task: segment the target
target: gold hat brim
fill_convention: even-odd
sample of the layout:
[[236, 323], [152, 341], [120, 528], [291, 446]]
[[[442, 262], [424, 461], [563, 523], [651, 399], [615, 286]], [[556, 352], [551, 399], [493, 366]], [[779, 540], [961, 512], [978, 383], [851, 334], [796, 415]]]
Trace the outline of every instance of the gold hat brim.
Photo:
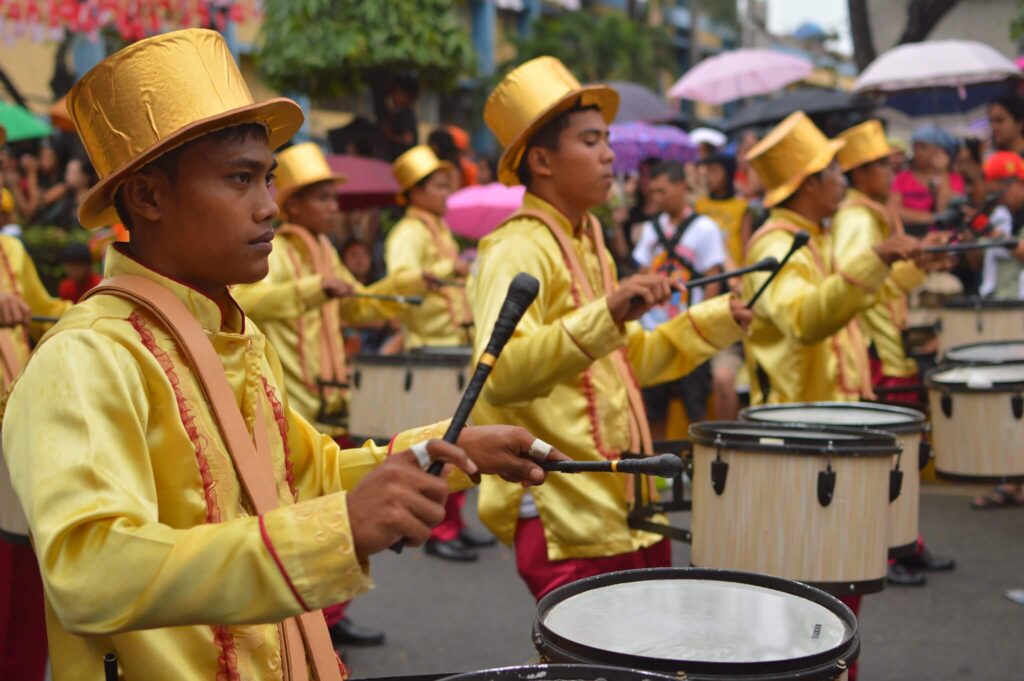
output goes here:
[[858, 159], [855, 163], [849, 164], [840, 163], [841, 170], [845, 173], [862, 166], [888, 157], [894, 153], [901, 151], [895, 147], [889, 146], [884, 150], [880, 150], [876, 153], [870, 154], [864, 158]]
[[286, 201], [296, 193], [305, 188], [323, 182], [332, 181], [337, 184], [341, 184], [348, 181], [348, 176], [341, 173], [330, 173], [319, 176], [315, 176], [300, 184], [289, 187], [282, 191], [277, 191], [275, 195], [275, 200], [280, 208], [283, 210]]
[[845, 145], [845, 141], [837, 139], [829, 139], [819, 153], [798, 173], [784, 183], [766, 192], [763, 203], [766, 208], [774, 207], [792, 195], [808, 177], [826, 168], [833, 159], [838, 151]]
[[416, 180], [413, 184], [399, 192], [395, 196], [395, 201], [399, 206], [403, 206], [407, 205], [406, 193], [411, 189], [425, 177], [431, 175], [439, 170], [445, 169], [454, 170], [455, 166], [451, 162], [445, 161], [440, 161], [434, 168], [427, 173]]
[[607, 85], [595, 84], [575, 89], [555, 101], [539, 114], [515, 139], [506, 149], [499, 160], [498, 171], [498, 180], [508, 186], [520, 185], [517, 171], [527, 144], [540, 128], [555, 117], [567, 110], [580, 98], [594, 100], [584, 103], [584, 105], [597, 105], [606, 123], [610, 125], [615, 118], [619, 107], [620, 97], [617, 91]]
[[79, 209], [79, 221], [85, 228], [94, 229], [121, 222], [113, 203], [113, 195], [128, 176], [160, 156], [183, 144], [213, 131], [247, 123], [261, 123], [267, 126], [269, 146], [272, 151], [284, 144], [299, 130], [304, 120], [301, 107], [289, 98], [274, 98], [228, 111], [191, 123], [153, 145], [121, 167], [110, 173], [88, 192]]

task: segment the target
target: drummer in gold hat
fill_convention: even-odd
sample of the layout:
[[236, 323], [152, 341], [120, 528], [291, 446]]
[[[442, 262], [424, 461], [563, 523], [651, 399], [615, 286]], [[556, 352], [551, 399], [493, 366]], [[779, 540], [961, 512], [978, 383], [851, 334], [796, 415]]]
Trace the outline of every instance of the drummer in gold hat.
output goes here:
[[425, 275], [434, 282], [433, 289], [424, 291], [424, 305], [403, 309], [401, 317], [405, 349], [435, 346], [456, 346], [469, 344], [471, 320], [464, 290], [455, 284], [468, 273], [469, 265], [460, 256], [458, 246], [444, 216], [447, 211], [447, 200], [454, 188], [454, 166], [438, 158], [432, 148], [426, 145], [417, 145], [404, 153], [392, 163], [393, 174], [400, 188], [397, 203], [407, 206], [404, 217], [391, 229], [385, 244], [385, 261], [389, 275], [413, 274]]
[[[287, 98], [254, 102], [222, 37], [212, 30], [184, 30], [142, 40], [109, 57], [82, 78], [69, 93], [67, 108], [102, 180], [84, 200], [79, 217], [86, 227], [97, 228], [120, 218], [130, 230], [130, 243], [113, 246], [106, 257], [107, 282], [63, 317], [38, 347], [10, 396], [4, 416], [4, 451], [15, 490], [26, 514], [45, 588], [53, 681], [92, 681], [103, 677], [104, 655], [116, 653], [122, 678], [168, 681], [223, 679], [338, 681], [344, 677], [320, 609], [368, 589], [367, 559], [403, 537], [419, 545], [442, 516], [447, 487], [466, 487], [464, 472], [491, 472], [540, 483], [543, 470], [515, 454], [528, 452], [534, 438], [522, 429], [467, 428], [456, 446], [424, 440], [441, 431], [443, 423], [397, 435], [389, 449], [368, 445], [344, 451], [290, 408], [278, 357], [262, 332], [242, 314], [228, 287], [265, 278], [278, 208], [269, 191], [276, 149], [299, 129], [303, 112]], [[458, 466], [446, 482], [421, 470], [433, 457]]]
[[[765, 205], [772, 209], [766, 223], [754, 233], [747, 245], [746, 258], [748, 265], [771, 255], [781, 262], [792, 245], [794, 235], [801, 230], [811, 235], [808, 245], [794, 254], [755, 305], [755, 319], [745, 344], [748, 367], [752, 378], [751, 400], [753, 404], [831, 400], [855, 400], [872, 394], [865, 346], [855, 316], [872, 305], [890, 274], [892, 263], [920, 255], [919, 242], [904, 234], [894, 234], [876, 244], [864, 246], [844, 256], [842, 265], [833, 264], [831, 238], [825, 226], [837, 211], [845, 193], [844, 178], [834, 156], [846, 142], [828, 139], [802, 111], [790, 115], [749, 151], [747, 158], [766, 187]], [[744, 295], [749, 299], [769, 275], [758, 273], [744, 276]]]
[[[525, 184], [527, 191], [520, 211], [480, 243], [480, 257], [468, 288], [478, 331], [474, 355], [480, 356], [501, 307], [503, 293], [517, 272], [527, 272], [540, 280], [540, 295], [526, 312], [490, 376], [472, 416], [476, 422], [528, 424], [540, 436], [577, 460], [617, 459], [626, 452], [651, 453], [652, 443], [639, 387], [677, 379], [741, 338], [749, 315], [738, 301], [724, 295], [699, 304], [652, 331], [645, 331], [636, 320], [653, 305], [667, 301], [674, 292], [666, 277], [642, 274], [618, 282], [600, 226], [590, 211], [606, 201], [613, 179], [608, 127], [619, 108], [619, 93], [604, 84], [582, 86], [557, 58], [539, 57], [514, 69], [489, 96], [483, 118], [505, 148], [499, 164], [499, 180], [507, 185]], [[671, 552], [660, 535], [630, 529], [626, 519], [631, 505], [651, 501], [651, 490], [645, 485], [640, 499], [633, 498], [633, 485], [622, 475], [583, 474], [552, 479], [535, 493], [501, 480], [485, 480], [480, 493], [480, 516], [502, 541], [515, 547], [519, 573], [536, 598], [567, 582], [612, 570], [669, 565]]]

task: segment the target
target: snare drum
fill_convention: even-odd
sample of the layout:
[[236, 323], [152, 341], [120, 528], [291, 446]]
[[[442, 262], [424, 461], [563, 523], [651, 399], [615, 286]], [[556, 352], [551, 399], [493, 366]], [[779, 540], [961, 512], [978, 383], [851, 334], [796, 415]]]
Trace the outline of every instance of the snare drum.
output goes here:
[[966, 365], [987, 365], [1013, 363], [1024, 363], [1024, 340], [1008, 340], [1006, 341], [977, 343], [949, 348], [944, 355], [945, 364]]
[[705, 422], [690, 426], [693, 456], [692, 565], [751, 571], [804, 582], [839, 596], [877, 592], [884, 588], [887, 565], [891, 459], [900, 450], [894, 435], [874, 430], [792, 424], [764, 424], [745, 422]]
[[834, 597], [806, 585], [764, 575], [718, 570], [687, 568], [660, 568], [607, 573], [558, 587], [539, 601], [533, 641], [544, 659], [559, 662], [582, 662], [648, 670], [693, 680], [789, 680], [812, 681], [842, 679], [859, 654], [857, 623], [851, 611]]
[[955, 481], [985, 483], [1024, 482], [1024, 364], [1001, 364], [996, 365], [940, 367], [928, 373], [926, 380], [930, 401], [936, 474], [942, 478]]
[[445, 677], [441, 681], [680, 681], [678, 677], [637, 670], [595, 665], [573, 664], [540, 664], [509, 667], [471, 672]]
[[363, 355], [353, 358], [349, 415], [349, 431], [358, 436], [387, 439], [404, 430], [437, 422], [451, 417], [457, 407], [470, 376], [471, 349], [467, 347], [425, 348], [409, 353], [394, 355]]
[[740, 416], [743, 420], [767, 422], [790, 422], [823, 426], [841, 426], [877, 429], [895, 434], [903, 451], [894, 456], [890, 476], [890, 500], [888, 518], [888, 558], [898, 558], [915, 553], [918, 538], [920, 481], [919, 471], [926, 465], [929, 457], [929, 447], [923, 436], [928, 428], [924, 415], [916, 410], [903, 407], [857, 402], [819, 402], [752, 407], [742, 410]]
[[983, 342], [1014, 340], [1024, 337], [1024, 300], [992, 299], [983, 299], [974, 297], [945, 300], [939, 312], [938, 350], [941, 355], [951, 348], [962, 345]]

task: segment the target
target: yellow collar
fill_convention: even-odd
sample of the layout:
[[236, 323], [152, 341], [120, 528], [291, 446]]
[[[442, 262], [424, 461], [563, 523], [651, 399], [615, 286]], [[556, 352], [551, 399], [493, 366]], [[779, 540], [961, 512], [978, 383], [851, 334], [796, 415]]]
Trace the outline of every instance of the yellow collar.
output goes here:
[[790, 223], [814, 236], [822, 233], [823, 229], [820, 225], [789, 209], [776, 207], [770, 210], [769, 220], [779, 220]]
[[123, 247], [118, 243], [107, 251], [104, 274], [108, 278], [119, 275], [133, 275], [142, 277], [158, 283], [176, 295], [196, 318], [204, 329], [214, 333], [223, 332], [245, 334], [245, 317], [237, 303], [230, 297], [231, 305], [226, 319], [222, 319], [220, 307], [210, 298], [189, 285], [174, 280], [151, 269], [139, 262], [123, 251]]
[[[522, 209], [533, 210], [538, 210], [547, 214], [554, 218], [557, 225], [567, 232], [570, 236], [578, 237], [581, 230], [579, 227], [573, 227], [566, 216], [551, 204], [533, 193], [527, 192], [524, 196]], [[586, 224], [587, 220], [585, 216], [583, 224]]]

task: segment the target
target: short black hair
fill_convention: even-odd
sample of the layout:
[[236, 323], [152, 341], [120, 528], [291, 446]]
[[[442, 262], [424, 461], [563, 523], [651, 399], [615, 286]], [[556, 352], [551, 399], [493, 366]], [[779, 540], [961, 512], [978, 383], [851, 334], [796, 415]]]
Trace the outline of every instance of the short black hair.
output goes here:
[[432, 148], [439, 159], [446, 162], [454, 163], [458, 163], [458, 151], [453, 137], [450, 132], [442, 128], [437, 128], [430, 133], [427, 139], [427, 144]]
[[522, 185], [529, 186], [532, 178], [527, 158], [530, 150], [536, 147], [557, 151], [560, 136], [563, 131], [569, 127], [572, 114], [588, 111], [600, 111], [599, 107], [595, 105], [582, 105], [578, 99], [570, 108], [553, 118], [542, 126], [529, 140], [521, 158], [517, 170], [518, 179]]
[[667, 161], [662, 161], [651, 170], [649, 176], [651, 180], [661, 176], [666, 176], [671, 183], [687, 182], [685, 167], [683, 164], [677, 161], [669, 160]]
[[1016, 122], [1020, 123], [1024, 122], [1024, 98], [1015, 93], [1006, 93], [994, 99], [989, 103], [989, 107], [997, 105], [1005, 109]]
[[734, 181], [734, 177], [736, 170], [736, 161], [735, 157], [727, 154], [712, 154], [698, 161], [698, 165], [702, 165], [706, 166], [713, 165], [718, 165], [723, 169], [726, 179], [726, 190], [724, 198], [729, 199], [736, 195]]
[[[253, 138], [266, 140], [268, 136], [267, 128], [263, 124], [257, 123], [245, 123], [219, 129], [190, 140], [168, 151], [145, 165], [136, 172], [140, 172], [152, 168], [158, 169], [168, 177], [173, 185], [177, 182], [179, 161], [184, 152], [193, 145], [203, 140], [211, 138], [220, 143], [236, 142], [248, 140]], [[115, 191], [113, 198], [113, 204], [125, 228], [131, 230], [133, 226], [120, 186]]]
[[87, 244], [79, 241], [73, 241], [66, 244], [62, 251], [61, 260], [62, 263], [75, 263], [89, 265], [91, 266], [92, 262], [91, 253]]
[[822, 181], [824, 174], [824, 169], [822, 170], [807, 176], [796, 188], [792, 193], [778, 204], [779, 207], [784, 208], [789, 208], [793, 200], [795, 199], [799, 192], [801, 187], [808, 181], [815, 178]]

